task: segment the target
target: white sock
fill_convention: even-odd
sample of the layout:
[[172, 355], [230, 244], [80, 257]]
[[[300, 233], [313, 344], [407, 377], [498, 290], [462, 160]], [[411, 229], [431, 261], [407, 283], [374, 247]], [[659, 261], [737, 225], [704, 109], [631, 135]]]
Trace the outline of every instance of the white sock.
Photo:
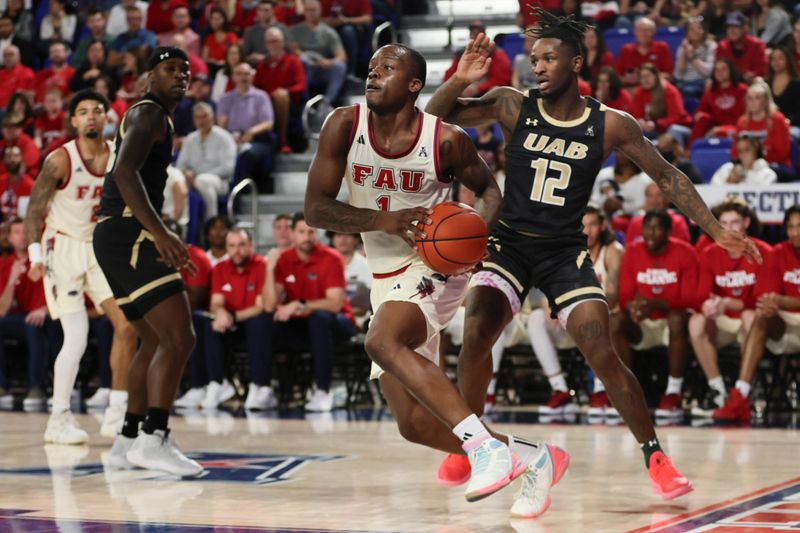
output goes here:
[[109, 397], [109, 405], [115, 406], [116, 405], [122, 405], [127, 404], [128, 398], [128, 392], [124, 390], [111, 390]]
[[523, 464], [530, 464], [540, 451], [540, 445], [511, 435], [507, 435], [510, 449], [518, 458]]
[[708, 384], [711, 389], [719, 393], [723, 396], [726, 396], [727, 394], [722, 376], [718, 376], [710, 380], [708, 380]]
[[746, 398], [748, 397], [751, 390], [751, 384], [742, 380], [736, 380], [735, 388], [739, 390], [742, 395]]
[[454, 427], [452, 431], [462, 442], [464, 442], [478, 438], [482, 440], [490, 435], [487, 429], [475, 414], [471, 414]]
[[606, 392], [605, 391], [605, 387], [602, 381], [596, 376], [594, 378], [594, 393]]
[[682, 389], [683, 378], [675, 378], [669, 375], [668, 382], [666, 392], [667, 395], [672, 394], [680, 394]]
[[546, 376], [554, 376], [562, 373], [561, 365], [558, 359], [557, 353], [549, 334], [546, 324], [546, 318], [543, 310], [539, 309], [535, 309], [531, 313], [528, 318], [527, 324], [529, 337], [534, 353]]
[[564, 374], [560, 372], [560, 374], [548, 378], [551, 387], [554, 392], [566, 392], [568, 389]]
[[61, 350], [58, 354], [54, 366], [53, 389], [53, 413], [60, 413], [70, 410], [70, 399], [79, 369], [80, 361], [86, 349], [89, 326], [86, 311], [65, 315], [60, 317], [64, 338]]

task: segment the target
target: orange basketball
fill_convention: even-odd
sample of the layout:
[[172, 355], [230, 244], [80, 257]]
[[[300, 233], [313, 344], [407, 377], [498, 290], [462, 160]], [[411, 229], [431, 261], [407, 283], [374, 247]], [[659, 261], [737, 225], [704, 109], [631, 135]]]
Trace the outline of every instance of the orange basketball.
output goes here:
[[433, 271], [448, 275], [455, 275], [470, 271], [485, 255], [488, 238], [488, 227], [480, 215], [468, 205], [456, 202], [444, 202], [433, 207], [433, 212], [430, 216], [431, 224], [421, 224], [417, 225], [426, 233], [425, 239], [416, 238], [417, 253], [424, 263]]

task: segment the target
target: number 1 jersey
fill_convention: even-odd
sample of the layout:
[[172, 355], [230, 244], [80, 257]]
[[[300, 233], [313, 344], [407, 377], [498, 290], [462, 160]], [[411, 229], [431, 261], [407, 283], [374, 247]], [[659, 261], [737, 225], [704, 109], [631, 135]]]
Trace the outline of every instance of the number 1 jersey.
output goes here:
[[506, 143], [506, 176], [503, 207], [500, 216], [501, 223], [518, 232], [551, 237], [560, 236], [572, 236], [581, 232], [583, 213], [592, 191], [595, 180], [603, 161], [604, 131], [606, 106], [592, 98], [586, 98], [586, 108], [581, 117], [570, 121], [559, 121], [548, 115], [544, 109], [544, 101], [534, 89], [525, 94], [511, 141]]

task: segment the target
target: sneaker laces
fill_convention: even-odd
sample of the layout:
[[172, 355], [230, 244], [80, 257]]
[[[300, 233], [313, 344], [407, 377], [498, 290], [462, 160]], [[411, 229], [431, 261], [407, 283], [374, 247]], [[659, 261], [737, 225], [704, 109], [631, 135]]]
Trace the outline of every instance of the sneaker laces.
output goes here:
[[[474, 461], [473, 472], [480, 472], [485, 471], [488, 467], [491, 460], [491, 454], [487, 448], [486, 443], [482, 443], [475, 451], [474, 456]], [[488, 438], [486, 442], [489, 442]]]
[[533, 499], [535, 494], [535, 490], [538, 478], [538, 469], [529, 469], [522, 477], [522, 484], [518, 494], [517, 493], [517, 498], [523, 497], [527, 499]]

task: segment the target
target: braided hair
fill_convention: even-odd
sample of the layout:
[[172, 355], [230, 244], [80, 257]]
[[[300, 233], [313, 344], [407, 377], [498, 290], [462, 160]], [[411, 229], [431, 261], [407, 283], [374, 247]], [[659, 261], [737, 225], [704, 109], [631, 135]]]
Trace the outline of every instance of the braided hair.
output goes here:
[[531, 28], [524, 32], [538, 39], [545, 38], [554, 38], [559, 39], [565, 44], [571, 47], [575, 55], [585, 55], [583, 40], [583, 35], [592, 25], [586, 22], [580, 21], [575, 19], [574, 15], [570, 15], [565, 17], [556, 15], [549, 12], [540, 7], [533, 7], [529, 5], [533, 14], [539, 18], [538, 22]]

